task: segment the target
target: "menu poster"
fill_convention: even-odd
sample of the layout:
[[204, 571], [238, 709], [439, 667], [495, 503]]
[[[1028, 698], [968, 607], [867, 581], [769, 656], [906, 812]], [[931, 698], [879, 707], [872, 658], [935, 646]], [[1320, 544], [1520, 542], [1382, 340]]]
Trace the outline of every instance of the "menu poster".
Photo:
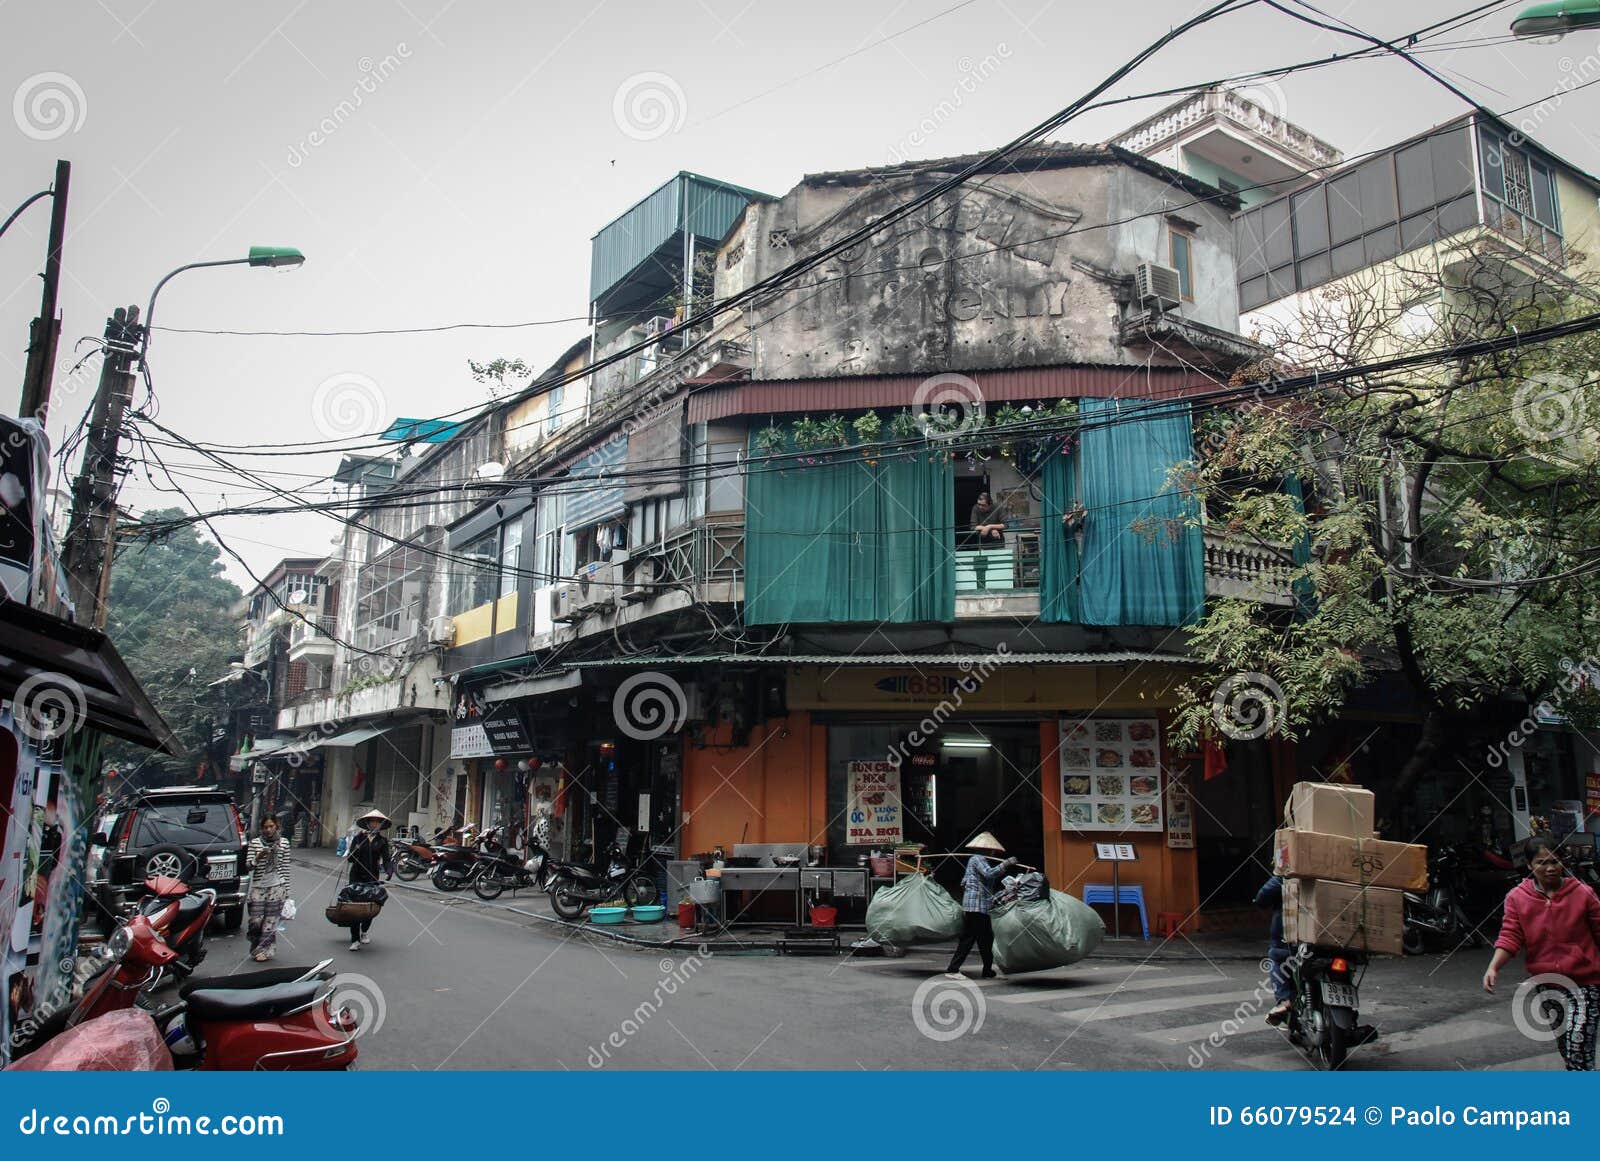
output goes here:
[[1059, 753], [1062, 829], [1068, 831], [1159, 832], [1163, 830], [1159, 730], [1155, 719], [1062, 719]]
[[867, 846], [895, 844], [903, 840], [900, 772], [898, 764], [884, 760], [852, 760], [847, 763], [847, 795], [846, 844]]
[[1190, 789], [1189, 770], [1175, 769], [1167, 771], [1167, 813], [1166, 826], [1168, 847], [1174, 849], [1191, 849], [1195, 847], [1193, 816], [1193, 801]]

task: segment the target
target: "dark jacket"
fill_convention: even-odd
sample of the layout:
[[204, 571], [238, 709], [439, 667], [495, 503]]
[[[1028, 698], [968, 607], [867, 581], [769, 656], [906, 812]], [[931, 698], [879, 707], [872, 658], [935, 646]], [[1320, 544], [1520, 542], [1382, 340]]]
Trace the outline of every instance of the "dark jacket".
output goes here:
[[1254, 900], [1255, 906], [1273, 911], [1269, 932], [1270, 940], [1275, 944], [1282, 944], [1284, 931], [1282, 908], [1283, 904], [1283, 886], [1281, 878], [1276, 875], [1271, 875], [1259, 890]]
[[351, 840], [347, 857], [350, 865], [350, 882], [376, 882], [385, 874], [393, 874], [392, 849], [387, 839], [380, 833], [360, 830]]

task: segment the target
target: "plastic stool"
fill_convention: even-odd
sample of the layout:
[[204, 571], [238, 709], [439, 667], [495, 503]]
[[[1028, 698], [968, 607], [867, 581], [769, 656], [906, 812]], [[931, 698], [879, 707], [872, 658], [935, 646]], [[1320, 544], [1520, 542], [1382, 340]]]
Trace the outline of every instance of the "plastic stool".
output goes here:
[[1138, 907], [1144, 939], [1149, 940], [1149, 927], [1143, 890], [1141, 886], [1124, 886], [1114, 889], [1112, 885], [1104, 884], [1088, 884], [1083, 889], [1083, 900], [1089, 904], [1103, 904], [1115, 906], [1122, 904], [1134, 905]]
[[1186, 917], [1180, 912], [1158, 912], [1156, 922], [1156, 932], [1168, 938], [1176, 937], [1183, 933], [1183, 926]]

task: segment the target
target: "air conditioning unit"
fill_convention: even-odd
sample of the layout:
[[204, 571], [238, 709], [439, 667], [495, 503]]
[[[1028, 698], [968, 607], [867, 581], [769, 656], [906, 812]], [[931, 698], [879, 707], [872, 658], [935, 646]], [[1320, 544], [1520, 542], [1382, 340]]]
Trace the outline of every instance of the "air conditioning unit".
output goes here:
[[612, 562], [592, 562], [581, 569], [577, 578], [580, 595], [578, 607], [581, 612], [591, 612], [614, 608], [623, 578], [623, 566]]
[[652, 337], [663, 334], [670, 330], [674, 324], [672, 318], [668, 316], [655, 316], [644, 322], [643, 327], [646, 337]]
[[563, 623], [571, 623], [581, 620], [585, 613], [580, 609], [581, 594], [578, 584], [574, 582], [564, 582], [551, 587], [550, 595], [551, 621]]
[[430, 643], [437, 645], [448, 646], [454, 643], [455, 627], [454, 618], [447, 616], [436, 616], [429, 621], [428, 635]]
[[1135, 292], [1139, 302], [1143, 305], [1164, 309], [1177, 306], [1181, 300], [1180, 274], [1175, 268], [1155, 263], [1141, 263], [1135, 269]]
[[651, 555], [634, 558], [630, 574], [618, 591], [618, 599], [625, 603], [635, 603], [649, 599], [657, 594], [659, 584], [665, 573], [665, 560], [660, 556]]

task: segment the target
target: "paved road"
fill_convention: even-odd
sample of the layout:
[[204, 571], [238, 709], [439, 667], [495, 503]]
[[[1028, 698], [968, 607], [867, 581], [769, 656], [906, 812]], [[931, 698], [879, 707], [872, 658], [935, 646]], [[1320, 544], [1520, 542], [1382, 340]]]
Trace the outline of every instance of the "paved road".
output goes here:
[[[372, 1068], [589, 1068], [750, 1069], [801, 1068], [1306, 1069], [1300, 1054], [1262, 1020], [1271, 995], [1257, 964], [1246, 961], [1092, 959], [1071, 969], [964, 985], [939, 979], [934, 958], [914, 954], [906, 959], [698, 955], [634, 949], [429, 892], [394, 890], [366, 948], [356, 953], [320, 913], [330, 894], [327, 873], [297, 867], [296, 894], [303, 912], [280, 940], [279, 964], [332, 957], [358, 1000], [374, 1012], [361, 1063]], [[1357, 1069], [1558, 1068], [1553, 1047], [1521, 1036], [1512, 1021], [1510, 996], [1485, 997], [1476, 986], [1485, 953], [1471, 950], [1455, 956], [1379, 961], [1363, 981], [1364, 1017], [1380, 1027], [1380, 1042], [1357, 1051], [1350, 1066]], [[242, 938], [216, 939], [206, 968], [222, 972], [245, 960]]]

